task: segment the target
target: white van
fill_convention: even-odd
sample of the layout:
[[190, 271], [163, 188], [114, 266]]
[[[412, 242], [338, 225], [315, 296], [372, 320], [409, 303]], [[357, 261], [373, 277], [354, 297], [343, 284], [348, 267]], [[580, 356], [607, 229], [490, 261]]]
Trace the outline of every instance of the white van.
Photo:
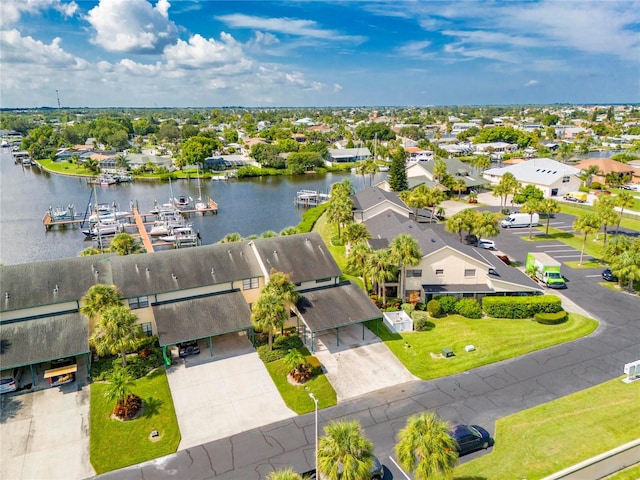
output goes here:
[[513, 213], [501, 221], [501, 227], [506, 228], [522, 227], [537, 226], [539, 223], [539, 214], [537, 213], [532, 214], [524, 213]]

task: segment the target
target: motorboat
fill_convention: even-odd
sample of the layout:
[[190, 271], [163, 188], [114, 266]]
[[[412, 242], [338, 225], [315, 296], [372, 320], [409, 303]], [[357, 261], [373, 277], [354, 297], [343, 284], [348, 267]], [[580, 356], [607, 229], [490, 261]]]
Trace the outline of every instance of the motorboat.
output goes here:
[[193, 226], [189, 224], [181, 227], [177, 227], [173, 228], [170, 234], [165, 236], [161, 236], [158, 238], [162, 241], [175, 243], [177, 247], [178, 246], [197, 245], [200, 239], [199, 233], [193, 231]]
[[155, 204], [153, 208], [150, 211], [151, 214], [168, 216], [166, 215], [175, 215], [180, 214], [181, 216], [181, 211], [172, 203], [165, 203], [161, 204]]
[[194, 205], [195, 209], [199, 211], [204, 211], [208, 209], [208, 205], [207, 202], [203, 201], [202, 198], [201, 185], [201, 181], [199, 173], [199, 164], [197, 169], [198, 175], [198, 179], [197, 177], [198, 184], [199, 196], [196, 200], [195, 204]]
[[174, 198], [174, 204], [177, 208], [182, 209], [188, 208], [191, 204], [193, 202], [193, 198], [188, 196], [180, 196]]
[[101, 223], [104, 222], [121, 220], [131, 215], [131, 212], [125, 211], [118, 211], [117, 206], [114, 201], [114, 204], [98, 204], [96, 207], [96, 213], [93, 213], [89, 218], [90, 223], [97, 223], [99, 219]]
[[122, 233], [124, 230], [124, 225], [118, 221], [102, 221], [99, 223], [97, 223], [86, 230], [82, 230], [84, 234], [89, 237], [103, 236], [114, 235], [118, 233]]
[[73, 205], [68, 205], [67, 207], [59, 206], [50, 206], [48, 212], [48, 213], [52, 220], [60, 220], [73, 217], [72, 216]]
[[185, 226], [185, 219], [181, 214], [177, 214], [171, 217], [166, 216], [162, 215], [160, 219], [156, 220], [149, 231], [149, 235], [154, 236], [169, 235], [174, 228]]

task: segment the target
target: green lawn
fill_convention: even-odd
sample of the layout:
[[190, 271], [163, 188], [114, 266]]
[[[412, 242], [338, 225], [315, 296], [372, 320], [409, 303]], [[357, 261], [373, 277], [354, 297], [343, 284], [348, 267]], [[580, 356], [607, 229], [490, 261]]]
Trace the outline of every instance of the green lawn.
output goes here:
[[320, 409], [329, 407], [337, 404], [337, 397], [333, 388], [324, 373], [317, 376], [303, 385], [297, 386], [290, 384], [286, 378], [288, 371], [283, 360], [278, 360], [266, 364], [267, 369], [287, 406], [292, 410], [298, 414], [302, 414], [314, 411], [315, 407], [313, 400], [309, 397], [309, 393], [313, 393], [318, 400], [318, 408]]
[[[551, 227], [549, 229], [549, 236], [544, 236], [545, 228], [541, 226], [534, 229], [534, 237], [530, 240], [528, 236], [522, 236], [523, 241], [538, 241], [558, 240], [574, 248], [581, 252], [584, 239], [584, 235], [577, 235]], [[601, 231], [600, 235], [592, 234], [588, 235], [584, 253], [584, 257], [591, 256], [600, 260], [604, 255], [604, 235]], [[609, 233], [608, 238], [612, 237]]]
[[[488, 319], [468, 319], [456, 315], [438, 319], [431, 319], [432, 329], [428, 331], [393, 334], [383, 325], [379, 325], [379, 335], [391, 350], [411, 373], [424, 380], [428, 380], [451, 375], [489, 364], [523, 355], [527, 353], [570, 341], [587, 335], [594, 331], [598, 324], [595, 320], [571, 313], [567, 322], [557, 325], [543, 325], [530, 320]], [[454, 350], [455, 357], [443, 358], [439, 355], [444, 347]], [[464, 346], [473, 345], [476, 351], [466, 352]], [[375, 332], [374, 323], [367, 325]]]
[[[579, 206], [573, 205], [569, 205], [565, 202], [561, 202], [560, 205], [562, 213], [566, 213], [572, 215], [578, 216], [588, 212], [593, 212], [595, 211], [592, 206], [586, 205]], [[630, 229], [637, 231], [640, 231], [640, 216], [635, 216], [632, 218], [625, 216], [622, 219], [621, 226]], [[612, 230], [615, 231], [615, 225]]]
[[87, 176], [96, 176], [96, 174], [92, 172], [83, 165], [79, 165], [75, 163], [70, 163], [67, 161], [59, 161], [55, 162], [47, 159], [48, 160], [38, 160], [38, 163], [46, 170], [51, 172], [58, 173], [66, 175]]
[[[107, 388], [107, 383], [95, 383], [91, 385], [90, 406], [90, 455], [91, 463], [98, 474], [156, 458], [176, 452], [181, 438], [170, 390], [164, 369], [159, 369], [147, 376], [136, 381], [132, 391], [145, 401], [145, 410], [141, 417], [131, 421], [123, 422], [109, 418], [114, 404], [103, 396]], [[158, 441], [150, 441], [149, 436], [152, 430], [157, 430], [160, 434]]]
[[[496, 443], [492, 453], [461, 465], [455, 469], [455, 480], [501, 479], [539, 479], [638, 438], [637, 416], [640, 394], [640, 382], [625, 384], [619, 378], [498, 420], [495, 435]], [[640, 470], [640, 465], [612, 477], [617, 480], [636, 479]]]

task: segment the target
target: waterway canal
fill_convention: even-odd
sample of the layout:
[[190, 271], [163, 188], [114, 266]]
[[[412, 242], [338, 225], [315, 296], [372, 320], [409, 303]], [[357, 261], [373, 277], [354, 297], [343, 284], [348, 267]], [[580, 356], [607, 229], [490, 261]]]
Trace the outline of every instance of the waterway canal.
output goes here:
[[[92, 240], [86, 240], [79, 227], [46, 231], [41, 220], [49, 207], [74, 205], [76, 213], [84, 213], [90, 198], [92, 188], [84, 178], [68, 177], [46, 173], [35, 167], [27, 168], [15, 164], [8, 149], [1, 149], [0, 156], [0, 264], [15, 264], [77, 256], [80, 251], [93, 245]], [[222, 181], [202, 181], [202, 198], [210, 197], [219, 204], [219, 215], [192, 215], [189, 220], [200, 233], [204, 244], [216, 243], [228, 233], [238, 232], [243, 237], [271, 230], [278, 232], [287, 227], [298, 225], [304, 210], [294, 206], [296, 191], [307, 189], [327, 193], [333, 183], [349, 177], [356, 189], [362, 189], [362, 177], [351, 174], [327, 174], [323, 175], [288, 177], [268, 177], [261, 179]], [[99, 203], [117, 203], [121, 210], [129, 210], [130, 201], [137, 202], [141, 212], [148, 212], [156, 201], [161, 204], [169, 201], [170, 187], [168, 182], [136, 182], [96, 188]], [[172, 181], [171, 188], [175, 197], [186, 195], [198, 198], [197, 179]], [[387, 174], [378, 174], [374, 181], [379, 181]]]

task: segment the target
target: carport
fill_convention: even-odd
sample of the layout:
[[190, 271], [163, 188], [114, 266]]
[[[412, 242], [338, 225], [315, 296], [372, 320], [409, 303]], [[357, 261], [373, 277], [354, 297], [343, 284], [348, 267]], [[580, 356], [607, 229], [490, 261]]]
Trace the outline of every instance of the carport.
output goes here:
[[339, 347], [340, 341], [339, 333], [340, 328], [360, 323], [362, 328], [362, 339], [365, 339], [365, 322], [376, 319], [376, 329], [382, 316], [380, 311], [362, 289], [354, 283], [349, 282], [336, 285], [300, 292], [300, 297], [296, 305], [298, 320], [297, 327], [305, 344], [314, 354], [314, 338], [321, 332], [336, 329], [337, 344]]
[[[0, 330], [0, 363], [5, 370], [28, 366], [33, 386], [37, 385], [36, 374], [33, 367], [38, 364], [66, 357], [84, 356], [87, 368], [89, 372], [89, 329], [88, 320], [81, 314], [77, 312], [60, 315], [2, 323]], [[61, 374], [58, 371], [50, 370], [45, 373], [45, 377]], [[66, 370], [71, 371], [67, 366]]]
[[212, 337], [225, 334], [246, 331], [252, 336], [251, 311], [244, 297], [240, 291], [234, 291], [208, 296], [151, 306], [155, 318], [159, 341], [166, 362], [170, 362], [167, 352], [168, 347], [184, 342], [207, 338], [210, 355], [213, 356], [213, 346]]

